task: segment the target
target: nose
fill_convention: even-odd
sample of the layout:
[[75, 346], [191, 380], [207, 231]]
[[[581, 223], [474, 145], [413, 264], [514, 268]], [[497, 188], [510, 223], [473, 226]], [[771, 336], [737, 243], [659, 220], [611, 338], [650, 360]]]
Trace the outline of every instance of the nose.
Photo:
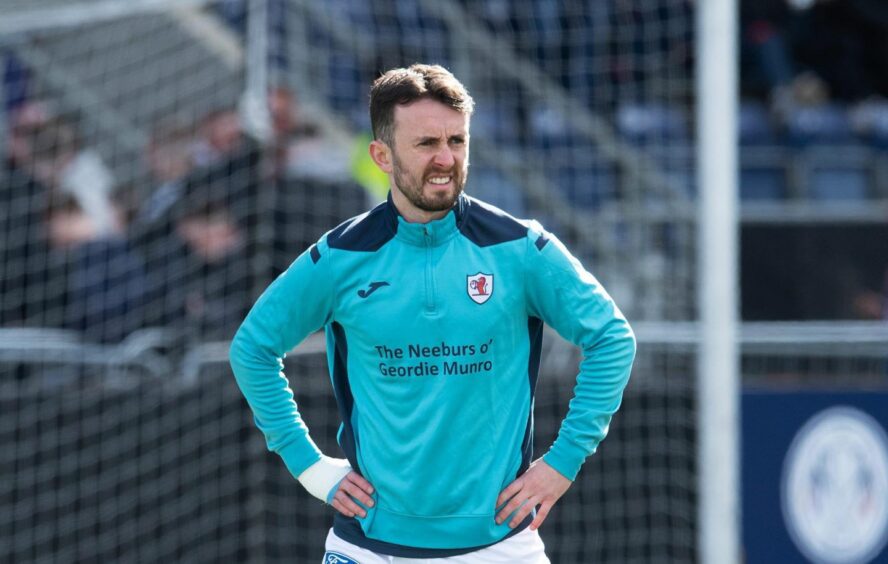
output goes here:
[[433, 163], [440, 168], [451, 168], [455, 162], [455, 158], [452, 149], [446, 146], [437, 152], [433, 160]]

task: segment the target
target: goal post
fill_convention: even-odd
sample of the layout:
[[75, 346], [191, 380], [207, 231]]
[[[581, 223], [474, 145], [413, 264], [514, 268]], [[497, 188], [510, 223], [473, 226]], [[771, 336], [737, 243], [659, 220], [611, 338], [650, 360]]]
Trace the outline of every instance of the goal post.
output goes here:
[[739, 487], [740, 392], [737, 317], [739, 309], [738, 238], [738, 146], [736, 122], [738, 103], [737, 0], [712, 0], [698, 3], [696, 51], [697, 57], [697, 172], [699, 180], [698, 233], [699, 318], [700, 324], [697, 377], [698, 389], [698, 537], [700, 561], [706, 564], [741, 562]]

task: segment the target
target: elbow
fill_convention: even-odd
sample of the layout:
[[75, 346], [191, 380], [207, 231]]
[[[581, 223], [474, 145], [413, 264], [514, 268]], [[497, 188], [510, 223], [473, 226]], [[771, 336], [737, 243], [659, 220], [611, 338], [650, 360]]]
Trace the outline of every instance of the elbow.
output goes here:
[[633, 330], [627, 325], [627, 335], [625, 339], [625, 345], [629, 359], [630, 364], [634, 361], [637, 351], [637, 340]]
[[628, 323], [624, 321], [616, 331], [612, 332], [612, 339], [613, 362], [622, 369], [624, 383], [628, 382], [631, 371], [637, 352], [637, 339], [632, 329]]
[[239, 369], [243, 364], [245, 356], [251, 348], [250, 343], [252, 343], [242, 325], [233, 337], [229, 346], [228, 357], [232, 370], [237, 378]]

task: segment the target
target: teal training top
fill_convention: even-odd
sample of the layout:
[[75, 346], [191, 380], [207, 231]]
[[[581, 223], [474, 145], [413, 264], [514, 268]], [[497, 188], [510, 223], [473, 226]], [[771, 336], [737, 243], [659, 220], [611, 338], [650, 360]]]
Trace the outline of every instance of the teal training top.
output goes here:
[[317, 329], [325, 327], [329, 370], [342, 422], [337, 440], [353, 468], [375, 486], [374, 505], [363, 519], [335, 515], [334, 530], [344, 539], [379, 553], [418, 558], [466, 553], [497, 542], [516, 531], [495, 522], [497, 496], [532, 462], [533, 408], [544, 322], [583, 350], [573, 398], [555, 441], [544, 456], [546, 462], [571, 481], [605, 435], [613, 413], [618, 409], [634, 358], [635, 340], [629, 324], [607, 293], [558, 240], [534, 221], [522, 221], [464, 194], [444, 218], [424, 224], [406, 222], [390, 200], [332, 230], [298, 258], [260, 297], [233, 339], [230, 354], [234, 375], [271, 450], [277, 452], [295, 477], [321, 458], [301, 418], [282, 367], [284, 354]]

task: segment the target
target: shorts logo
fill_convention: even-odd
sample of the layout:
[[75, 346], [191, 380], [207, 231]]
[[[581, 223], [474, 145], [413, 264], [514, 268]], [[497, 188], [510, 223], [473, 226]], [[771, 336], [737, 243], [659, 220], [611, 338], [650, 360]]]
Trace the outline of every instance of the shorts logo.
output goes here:
[[494, 288], [494, 278], [492, 274], [479, 273], [467, 276], [467, 293], [472, 300], [479, 304], [485, 303], [492, 295]]
[[327, 551], [324, 556], [323, 564], [360, 564], [358, 561], [354, 560], [349, 557], [337, 552]]
[[888, 540], [888, 438], [880, 424], [865, 412], [849, 407], [833, 407], [820, 412], [805, 424], [796, 435], [785, 458], [781, 488], [783, 516], [792, 539], [800, 551], [810, 560], [819, 564], [847, 564], [869, 562], [881, 552]]

